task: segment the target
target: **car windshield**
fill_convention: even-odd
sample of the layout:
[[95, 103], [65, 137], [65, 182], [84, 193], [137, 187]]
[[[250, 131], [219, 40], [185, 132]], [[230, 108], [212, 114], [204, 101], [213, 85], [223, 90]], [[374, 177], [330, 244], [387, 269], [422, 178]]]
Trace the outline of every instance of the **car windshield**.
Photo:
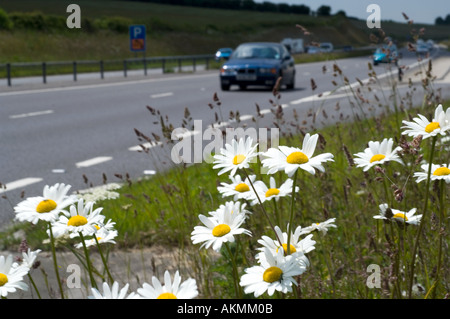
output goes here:
[[255, 58], [276, 59], [280, 59], [281, 54], [279, 48], [275, 46], [266, 45], [262, 44], [249, 44], [247, 45], [242, 45], [237, 48], [233, 54], [233, 58], [240, 59], [251, 59]]

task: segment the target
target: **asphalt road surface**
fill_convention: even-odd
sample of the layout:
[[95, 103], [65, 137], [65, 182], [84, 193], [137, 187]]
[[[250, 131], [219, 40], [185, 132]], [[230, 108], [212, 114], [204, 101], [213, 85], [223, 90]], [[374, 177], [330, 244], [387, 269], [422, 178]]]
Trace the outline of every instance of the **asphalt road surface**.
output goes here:
[[[159, 75], [73, 82], [53, 82], [49, 76], [47, 84], [23, 84], [11, 87], [0, 87], [0, 182], [8, 187], [0, 193], [0, 227], [7, 225], [14, 215], [12, 207], [22, 200], [21, 195], [26, 197], [40, 195], [45, 184], [64, 183], [72, 185], [72, 191], [86, 188], [85, 177], [95, 186], [102, 184], [104, 174], [109, 182], [120, 182], [114, 174], [128, 174], [133, 179], [170, 164], [169, 147], [152, 147], [154, 151], [165, 155], [153, 160], [139, 151], [140, 142], [135, 133], [135, 128], [150, 137], [154, 133], [161, 136], [161, 128], [147, 108], [147, 105], [159, 110], [175, 128], [181, 127], [185, 109], [189, 110], [192, 120], [202, 120], [202, 130], [215, 121], [215, 112], [228, 124], [230, 111], [239, 112], [242, 124], [252, 126], [257, 104], [266, 116], [258, 122], [259, 127], [273, 127], [273, 118], [270, 113], [273, 101], [282, 106], [286, 117], [291, 118], [294, 108], [302, 120], [311, 124], [310, 112], [336, 114], [335, 108], [337, 101], [344, 118], [354, 111], [347, 96], [350, 87], [337, 89], [333, 82], [341, 83], [344, 75], [356, 90], [359, 82], [368, 80], [368, 56], [341, 60], [296, 65], [296, 87], [292, 90], [281, 90], [279, 100], [274, 97], [271, 90], [251, 87], [244, 91], [233, 88], [227, 92], [220, 91], [218, 71], [203, 71], [195, 73]], [[397, 68], [391, 69], [386, 65], [381, 64], [374, 68], [381, 82], [373, 85], [374, 90], [366, 93], [373, 99], [375, 94], [380, 97], [389, 95], [392, 80], [397, 78]], [[427, 62], [419, 63], [414, 55], [405, 52], [400, 64], [412, 67], [410, 74], [425, 67]], [[418, 105], [422, 102], [423, 92], [420, 81], [416, 81], [414, 100]], [[442, 94], [448, 99], [450, 81], [438, 81], [435, 88], [443, 87]], [[332, 123], [339, 118], [330, 116], [315, 123], [315, 127]], [[406, 79], [397, 86], [400, 95], [410, 91]], [[209, 104], [215, 105], [213, 97], [216, 92], [221, 104], [220, 109], [211, 110]], [[334, 76], [333, 66], [335, 62], [343, 72], [343, 76]], [[433, 60], [447, 54], [439, 51], [432, 54]], [[318, 87], [312, 90], [311, 78]]]

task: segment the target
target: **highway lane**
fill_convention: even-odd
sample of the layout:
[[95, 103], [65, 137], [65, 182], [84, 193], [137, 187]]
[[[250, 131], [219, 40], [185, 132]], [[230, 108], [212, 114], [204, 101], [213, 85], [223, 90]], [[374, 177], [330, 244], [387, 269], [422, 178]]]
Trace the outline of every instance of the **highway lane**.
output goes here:
[[[214, 120], [214, 111], [210, 110], [208, 104], [213, 102], [213, 96], [216, 92], [222, 104], [221, 111], [226, 121], [230, 111], [239, 111], [249, 125], [253, 122], [249, 119], [256, 113], [255, 103], [263, 110], [269, 110], [272, 106], [269, 100], [275, 100], [270, 91], [257, 88], [244, 91], [234, 90], [221, 93], [217, 70], [195, 74], [173, 74], [162, 77], [135, 80], [129, 79], [120, 82], [79, 84], [64, 87], [47, 85], [34, 90], [2, 91], [0, 97], [0, 182], [9, 186], [5, 193], [7, 199], [0, 199], [0, 225], [7, 223], [13, 215], [11, 206], [20, 201], [20, 195], [23, 189], [26, 196], [40, 195], [44, 185], [60, 182], [73, 185], [73, 190], [86, 188], [83, 175], [95, 185], [101, 184], [105, 173], [109, 182], [118, 181], [114, 174], [129, 174], [133, 178], [140, 176], [147, 170], [155, 170], [157, 163], [140, 153], [130, 150], [139, 143], [133, 129], [136, 128], [150, 136], [152, 132], [161, 135], [159, 126], [152, 123], [154, 119], [146, 108], [147, 104], [161, 111], [175, 127], [180, 127], [185, 108], [189, 109], [192, 119], [203, 120], [203, 129]], [[323, 107], [331, 115], [336, 104], [337, 98], [328, 98], [325, 102], [313, 95], [335, 90], [332, 80], [340, 82], [339, 77], [333, 76], [333, 61], [297, 65], [297, 84], [294, 90], [281, 90], [281, 99], [276, 101], [284, 106], [288, 117], [295, 108], [303, 120], [310, 120], [307, 115], [311, 108]], [[352, 83], [357, 83], [356, 79], [367, 79], [369, 58], [362, 57], [337, 61], [338, 66]], [[347, 105], [343, 92], [335, 92], [336, 96], [340, 97], [341, 113], [351, 114], [351, 108]], [[271, 116], [266, 116], [258, 125], [273, 127]], [[415, 56], [406, 56], [401, 62], [408, 65], [416, 62]], [[381, 65], [376, 68], [378, 74], [386, 73], [386, 66]], [[313, 91], [311, 87], [312, 77], [318, 87]], [[163, 160], [170, 162], [170, 158], [164, 156]]]

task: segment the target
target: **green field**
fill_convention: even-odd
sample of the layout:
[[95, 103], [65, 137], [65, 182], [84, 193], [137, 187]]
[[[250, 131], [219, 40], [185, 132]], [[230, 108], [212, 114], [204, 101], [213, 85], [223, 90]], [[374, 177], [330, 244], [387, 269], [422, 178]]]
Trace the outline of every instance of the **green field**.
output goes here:
[[[364, 31], [354, 27], [349, 21], [341, 17], [317, 18], [301, 15], [224, 10], [164, 5], [136, 2], [95, 0], [77, 2], [81, 7], [82, 29], [49, 28], [44, 25], [41, 30], [23, 28], [16, 26], [7, 31], [0, 31], [0, 63], [51, 60], [123, 59], [136, 56], [129, 49], [127, 26], [131, 24], [146, 24], [148, 34], [148, 46], [147, 56], [199, 54], [212, 54], [220, 47], [234, 47], [244, 41], [280, 41], [286, 37], [304, 37], [295, 24], [301, 24], [311, 31], [312, 35], [305, 38], [305, 42], [331, 41], [338, 47], [344, 45], [362, 46], [367, 44], [368, 38]], [[23, 1], [19, 2], [6, 0], [0, 4], [8, 15], [21, 14], [52, 16], [65, 19], [68, 15], [65, 10], [70, 1], [45, 0], [38, 3], [34, 1]]]

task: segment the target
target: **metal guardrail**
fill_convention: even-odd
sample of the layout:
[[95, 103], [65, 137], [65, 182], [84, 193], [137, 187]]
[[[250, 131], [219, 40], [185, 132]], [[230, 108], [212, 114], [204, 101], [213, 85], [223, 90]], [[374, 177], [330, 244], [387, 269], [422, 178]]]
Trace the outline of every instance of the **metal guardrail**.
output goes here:
[[[99, 73], [100, 78], [104, 79], [109, 65], [109, 71], [123, 71], [123, 76], [127, 77], [129, 70], [136, 69], [141, 69], [146, 76], [149, 69], [162, 69], [163, 74], [168, 71], [168, 66], [181, 72], [185, 62], [187, 61], [191, 62], [192, 71], [196, 73], [196, 68], [199, 62], [203, 62], [206, 69], [210, 69], [210, 60], [214, 60], [214, 55], [190, 55], [188, 56], [176, 56], [154, 57], [150, 57], [132, 58], [120, 60], [91, 60], [69, 61], [37, 62], [25, 62], [0, 64], [0, 74], [6, 72], [7, 85], [12, 87], [13, 71], [20, 70], [26, 68], [37, 68], [42, 77], [43, 83], [47, 83], [47, 77], [49, 74], [49, 68], [54, 67], [62, 67], [71, 68], [71, 72], [57, 73], [58, 75], [65, 74], [73, 74], [73, 81], [77, 81], [80, 66], [92, 65], [98, 71], [89, 71], [89, 73]], [[136, 68], [137, 64], [141, 67]]]

